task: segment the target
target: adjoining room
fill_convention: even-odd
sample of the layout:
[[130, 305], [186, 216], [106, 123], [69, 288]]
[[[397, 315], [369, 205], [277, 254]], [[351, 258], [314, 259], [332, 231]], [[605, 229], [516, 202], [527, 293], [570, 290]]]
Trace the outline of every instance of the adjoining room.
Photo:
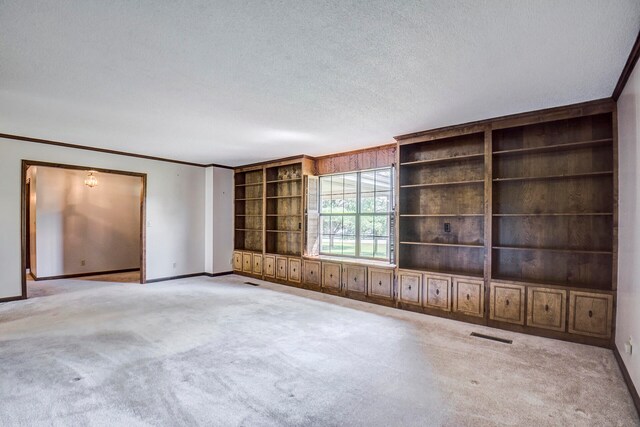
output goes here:
[[231, 2], [204, 1], [166, 2], [8, 0], [0, 5], [0, 426], [79, 425], [140, 426], [640, 426], [640, 282], [640, 211], [637, 206], [640, 172], [640, 1], [503, 1]]

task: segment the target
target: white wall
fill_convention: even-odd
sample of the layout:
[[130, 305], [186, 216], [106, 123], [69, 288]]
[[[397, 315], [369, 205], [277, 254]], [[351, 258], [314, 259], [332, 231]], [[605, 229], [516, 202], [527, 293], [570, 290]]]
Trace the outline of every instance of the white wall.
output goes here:
[[[640, 67], [636, 66], [618, 102], [619, 169], [619, 241], [616, 343], [624, 362], [637, 389], [640, 388], [640, 224], [640, 194], [638, 194], [640, 181]], [[630, 337], [634, 340], [634, 355], [629, 355], [624, 352], [624, 345]]]
[[0, 257], [0, 298], [15, 297], [21, 295], [21, 263], [20, 254], [21, 240], [20, 213], [21, 163], [22, 159], [147, 173], [147, 280], [187, 274], [204, 272], [205, 226], [205, 168], [62, 147], [18, 141], [0, 138]]
[[206, 171], [206, 198], [205, 202], [206, 228], [205, 269], [206, 273], [220, 273], [232, 271], [233, 233], [233, 170], [223, 168], [209, 167]]
[[37, 177], [36, 198], [37, 202], [36, 217], [36, 268], [31, 271], [39, 278], [64, 275], [140, 268], [140, 199], [142, 188], [142, 178], [133, 176], [103, 173], [94, 173], [100, 184], [92, 189], [83, 184], [88, 171], [45, 167], [40, 166], [30, 175]]

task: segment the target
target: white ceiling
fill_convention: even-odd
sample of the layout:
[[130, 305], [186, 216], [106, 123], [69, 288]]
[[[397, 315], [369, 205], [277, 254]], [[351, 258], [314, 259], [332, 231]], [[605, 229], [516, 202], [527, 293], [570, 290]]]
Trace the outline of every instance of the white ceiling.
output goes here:
[[405, 1], [373, 0], [362, 1], [132, 0], [0, 0], [0, 132], [203, 163], [235, 165], [299, 154], [320, 155], [391, 142], [393, 135], [610, 96], [640, 28], [640, 4], [637, 0]]

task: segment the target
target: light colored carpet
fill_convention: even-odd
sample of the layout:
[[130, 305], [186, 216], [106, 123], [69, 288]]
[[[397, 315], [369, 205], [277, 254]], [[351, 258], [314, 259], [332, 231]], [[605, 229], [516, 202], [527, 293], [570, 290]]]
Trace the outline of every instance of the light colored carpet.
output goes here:
[[[457, 426], [636, 425], [640, 423], [613, 356], [609, 350], [506, 332], [258, 281], [260, 288], [243, 284], [246, 279], [237, 275], [214, 278], [196, 278], [145, 285], [65, 280], [29, 283], [31, 293], [40, 297], [0, 305], [0, 425], [130, 425], [237, 425]], [[513, 339], [512, 346], [468, 336], [473, 330]]]

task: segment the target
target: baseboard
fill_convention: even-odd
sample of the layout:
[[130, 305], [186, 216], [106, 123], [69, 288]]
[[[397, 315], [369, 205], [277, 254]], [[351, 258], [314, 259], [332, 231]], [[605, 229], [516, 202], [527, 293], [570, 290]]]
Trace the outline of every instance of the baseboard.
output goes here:
[[614, 343], [613, 348], [614, 354], [619, 366], [626, 384], [628, 388], [637, 411], [640, 416], [640, 397], [636, 388], [632, 380], [616, 345]]
[[233, 271], [224, 271], [226, 272], [212, 273], [202, 273], [205, 275], [209, 277], [217, 277], [222, 276], [229, 275], [233, 274]]
[[16, 297], [12, 297], [0, 298], [0, 303], [10, 302], [15, 301], [26, 299], [25, 297], [21, 296], [14, 296]]
[[132, 268], [128, 269], [112, 270], [107, 271], [93, 272], [72, 274], [55, 276], [37, 277], [32, 273], [31, 274], [35, 281], [55, 280], [64, 279], [93, 276], [109, 274], [113, 274], [131, 272], [140, 271], [140, 268]]
[[166, 277], [146, 280], [148, 281], [144, 282], [148, 284], [151, 283], [156, 283], [166, 281], [182, 279], [195, 277], [207, 275], [207, 273], [201, 272], [199, 273], [194, 273], [182, 275]]

